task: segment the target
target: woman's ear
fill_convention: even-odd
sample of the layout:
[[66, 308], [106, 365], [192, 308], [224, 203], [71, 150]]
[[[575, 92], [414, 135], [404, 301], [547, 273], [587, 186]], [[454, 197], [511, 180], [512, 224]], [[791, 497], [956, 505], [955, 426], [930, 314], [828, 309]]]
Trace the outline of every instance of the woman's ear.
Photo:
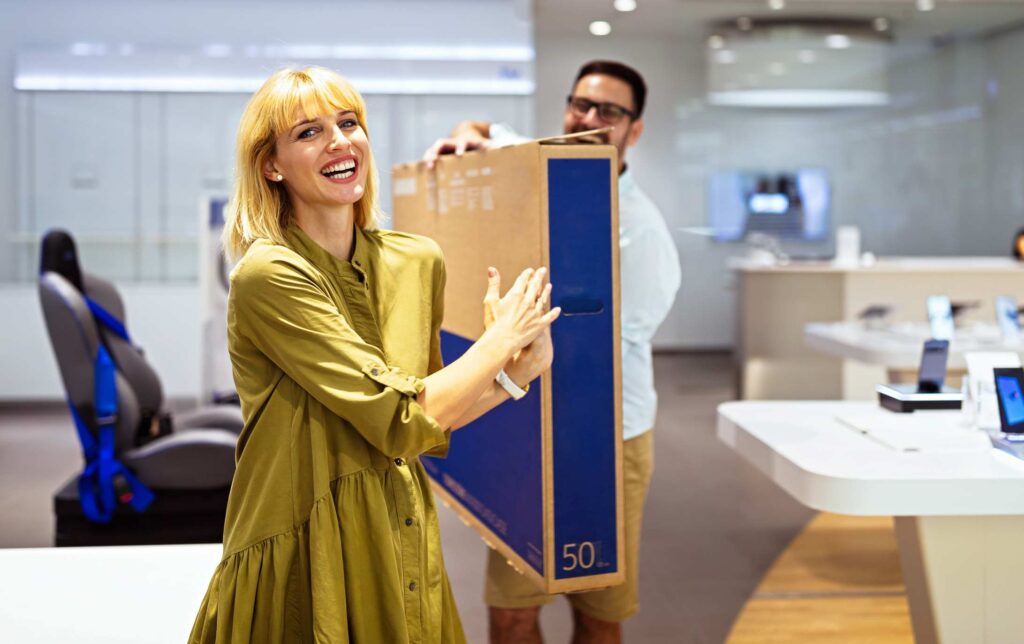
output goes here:
[[283, 177], [280, 172], [276, 169], [273, 158], [269, 158], [264, 164], [263, 171], [265, 178], [271, 181], [276, 182], [282, 181]]

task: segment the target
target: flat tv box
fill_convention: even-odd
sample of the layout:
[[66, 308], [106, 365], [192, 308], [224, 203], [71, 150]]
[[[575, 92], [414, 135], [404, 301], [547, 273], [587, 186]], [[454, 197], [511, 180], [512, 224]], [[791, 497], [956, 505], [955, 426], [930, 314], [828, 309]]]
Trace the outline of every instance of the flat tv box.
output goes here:
[[964, 394], [958, 389], [944, 387], [938, 392], [920, 392], [916, 384], [879, 384], [876, 388], [881, 406], [892, 411], [900, 413], [908, 413], [917, 410], [957, 410], [961, 408]]

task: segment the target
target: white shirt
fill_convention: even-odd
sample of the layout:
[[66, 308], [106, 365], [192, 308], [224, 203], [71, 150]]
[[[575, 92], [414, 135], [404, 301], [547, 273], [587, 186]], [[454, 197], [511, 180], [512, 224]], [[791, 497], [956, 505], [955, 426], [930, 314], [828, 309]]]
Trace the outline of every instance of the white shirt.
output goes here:
[[[654, 385], [651, 340], [673, 305], [681, 280], [680, 264], [676, 248], [664, 219], [657, 207], [635, 182], [628, 167], [619, 177], [620, 312], [621, 318], [623, 440], [634, 438], [653, 428], [657, 409], [657, 395]], [[526, 141], [504, 124], [494, 124], [490, 132], [492, 144], [498, 147]]]
[[654, 382], [651, 340], [672, 307], [681, 282], [680, 264], [677, 251], [667, 226], [658, 208], [636, 184], [628, 167], [619, 177], [620, 310], [621, 320], [623, 436], [626, 441], [653, 428], [657, 409], [657, 398]]

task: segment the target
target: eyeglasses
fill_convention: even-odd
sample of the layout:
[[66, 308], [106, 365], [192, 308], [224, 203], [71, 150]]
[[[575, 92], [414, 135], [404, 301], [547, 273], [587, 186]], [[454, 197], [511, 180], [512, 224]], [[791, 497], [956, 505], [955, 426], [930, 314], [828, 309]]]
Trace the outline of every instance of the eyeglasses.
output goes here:
[[587, 115], [592, 108], [597, 108], [597, 115], [601, 121], [611, 124], [617, 123], [627, 116], [635, 120], [638, 115], [633, 111], [614, 103], [606, 102], [595, 102], [585, 98], [570, 95], [567, 98], [567, 103], [569, 107], [576, 116], [582, 117]]

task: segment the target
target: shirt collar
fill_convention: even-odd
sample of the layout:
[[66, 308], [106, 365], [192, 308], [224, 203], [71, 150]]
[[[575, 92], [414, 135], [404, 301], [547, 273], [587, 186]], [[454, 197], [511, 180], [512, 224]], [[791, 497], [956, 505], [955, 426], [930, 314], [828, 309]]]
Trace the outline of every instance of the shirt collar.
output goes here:
[[291, 223], [286, 230], [286, 239], [293, 249], [322, 270], [333, 273], [344, 274], [350, 274], [353, 270], [364, 275], [369, 265], [368, 250], [368, 243], [365, 237], [365, 232], [357, 226], [354, 227], [352, 260], [348, 261], [335, 257], [318, 244], [297, 225]]

